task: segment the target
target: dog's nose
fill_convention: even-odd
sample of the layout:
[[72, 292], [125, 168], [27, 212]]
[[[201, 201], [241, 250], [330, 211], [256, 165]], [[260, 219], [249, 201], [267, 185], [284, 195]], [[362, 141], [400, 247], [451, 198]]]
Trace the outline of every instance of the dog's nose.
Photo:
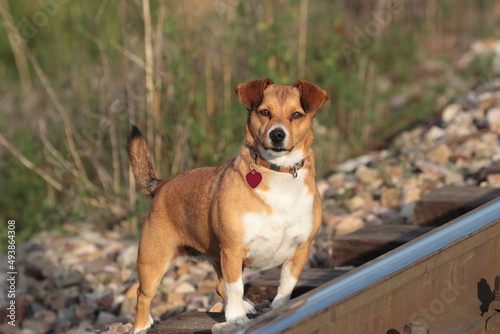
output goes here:
[[275, 128], [277, 129], [272, 130], [269, 134], [270, 139], [275, 143], [279, 143], [283, 141], [285, 139], [286, 135], [285, 131], [284, 130], [280, 128]]

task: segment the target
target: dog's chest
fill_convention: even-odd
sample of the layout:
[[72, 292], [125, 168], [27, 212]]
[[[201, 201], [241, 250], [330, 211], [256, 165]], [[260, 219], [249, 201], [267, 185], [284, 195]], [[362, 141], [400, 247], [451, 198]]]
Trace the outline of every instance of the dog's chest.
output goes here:
[[296, 179], [292, 178], [290, 174], [276, 174], [269, 182], [269, 191], [256, 190], [259, 196], [264, 200], [272, 211], [264, 210], [259, 213], [247, 213], [243, 215], [244, 235], [244, 241], [249, 249], [247, 257], [248, 266], [255, 269], [266, 270], [280, 265], [292, 257], [297, 247], [309, 237], [312, 229], [313, 221], [313, 204], [314, 196], [304, 182], [307, 171], [301, 171]]

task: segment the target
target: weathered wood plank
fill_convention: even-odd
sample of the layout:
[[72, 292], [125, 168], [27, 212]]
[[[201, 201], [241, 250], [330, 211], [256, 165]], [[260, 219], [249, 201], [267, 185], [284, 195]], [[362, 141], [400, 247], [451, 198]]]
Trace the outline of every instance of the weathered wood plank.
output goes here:
[[332, 251], [333, 255], [331, 263], [332, 267], [347, 265], [351, 265], [358, 266], [363, 264], [430, 231], [433, 227], [405, 225], [380, 225], [378, 226], [368, 226], [352, 233], [335, 238]]
[[175, 317], [171, 318], [166, 321], [161, 322], [148, 330], [148, 334], [191, 334], [195, 333], [200, 334], [210, 334], [212, 326], [217, 323], [223, 322], [225, 321], [223, 313], [186, 312]]
[[[157, 324], [147, 331], [148, 334], [210, 334], [214, 324], [226, 322], [225, 321], [224, 313], [212, 312], [186, 312], [184, 313]], [[259, 315], [250, 314], [247, 316], [251, 319], [256, 317]]]
[[465, 187], [449, 186], [432, 191], [425, 195], [416, 203], [414, 211], [414, 225], [440, 226], [496, 198], [500, 197], [500, 188], [480, 187], [469, 186]]
[[[208, 312], [187, 312], [162, 322], [158, 324], [149, 330], [147, 334], [200, 334], [211, 333], [211, 328], [217, 323], [225, 322], [224, 313]], [[265, 273], [259, 278], [246, 285], [246, 297], [256, 304], [266, 300], [272, 300], [276, 293], [279, 280], [280, 269], [275, 269]], [[323, 269], [305, 269], [302, 274], [292, 296], [294, 297], [313, 289], [347, 272], [347, 270]], [[247, 315], [252, 318], [259, 315]]]

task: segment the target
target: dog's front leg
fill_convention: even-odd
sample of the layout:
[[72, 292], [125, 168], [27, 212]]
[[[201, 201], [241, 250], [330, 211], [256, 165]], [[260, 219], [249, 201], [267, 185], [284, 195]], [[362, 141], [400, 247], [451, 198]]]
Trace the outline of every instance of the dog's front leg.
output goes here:
[[242, 278], [243, 258], [243, 252], [232, 251], [222, 251], [221, 258], [222, 275], [225, 283], [224, 284], [226, 294], [225, 313], [226, 322], [232, 322], [238, 324], [243, 324], [249, 321], [246, 313], [254, 313], [253, 307], [247, 302], [243, 301], [244, 290], [244, 286]]
[[291, 295], [301, 273], [307, 262], [309, 253], [310, 242], [306, 242], [297, 248], [292, 259], [288, 260], [283, 264], [280, 276], [280, 283], [278, 289], [277, 294], [271, 304], [272, 309], [276, 308], [284, 304], [290, 300]]
[[284, 304], [290, 300], [291, 295], [300, 275], [308, 261], [311, 244], [321, 225], [322, 217], [322, 210], [320, 197], [318, 192], [316, 190], [315, 200], [313, 206], [313, 229], [309, 238], [297, 247], [292, 258], [283, 264], [280, 279], [280, 284], [278, 288], [277, 294], [271, 304], [271, 308], [274, 309]]

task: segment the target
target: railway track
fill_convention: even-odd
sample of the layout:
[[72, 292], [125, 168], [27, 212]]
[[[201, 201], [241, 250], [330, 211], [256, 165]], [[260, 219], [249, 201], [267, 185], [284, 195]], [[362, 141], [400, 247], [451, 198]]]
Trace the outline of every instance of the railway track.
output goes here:
[[[490, 329], [486, 328], [486, 319], [483, 315], [493, 311], [488, 308], [492, 304], [495, 276], [500, 274], [500, 199], [497, 199], [409, 243], [334, 280], [322, 287], [298, 297], [281, 309], [274, 310], [254, 320], [237, 333], [386, 333], [390, 334], [403, 333], [405, 325], [418, 321], [432, 333], [482, 333], [487, 329], [487, 333], [500, 333], [500, 327], [493, 328], [495, 318], [491, 318]], [[500, 324], [499, 318], [495, 324]]]
[[[427, 333], [462, 334], [489, 333], [500, 334], [500, 275], [500, 248], [500, 197], [431, 231], [420, 237], [353, 270], [342, 274], [320, 287], [305, 293], [283, 306], [259, 316], [233, 332], [240, 334], [249, 333], [341, 333], [382, 333], [386, 334]], [[183, 314], [174, 326], [175, 319], [159, 324], [152, 329], [151, 333], [209, 333], [212, 324], [223, 321], [223, 316], [212, 314], [195, 314]], [[201, 320], [199, 324], [192, 324], [195, 319]], [[494, 300], [495, 292], [498, 300]]]

